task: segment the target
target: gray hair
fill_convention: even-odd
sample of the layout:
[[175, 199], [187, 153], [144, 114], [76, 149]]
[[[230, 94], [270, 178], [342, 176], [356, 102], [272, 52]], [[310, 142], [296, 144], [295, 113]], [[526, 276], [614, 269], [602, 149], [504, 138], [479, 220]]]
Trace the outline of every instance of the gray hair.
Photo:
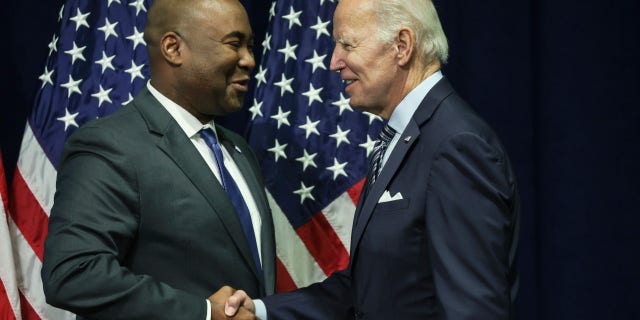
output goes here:
[[429, 63], [436, 59], [445, 64], [448, 58], [448, 43], [435, 8], [431, 0], [374, 0], [374, 6], [377, 16], [378, 27], [377, 34], [378, 40], [385, 42], [391, 42], [397, 37], [397, 32], [403, 27], [408, 27], [415, 32], [417, 45], [418, 54], [423, 58], [425, 62]]

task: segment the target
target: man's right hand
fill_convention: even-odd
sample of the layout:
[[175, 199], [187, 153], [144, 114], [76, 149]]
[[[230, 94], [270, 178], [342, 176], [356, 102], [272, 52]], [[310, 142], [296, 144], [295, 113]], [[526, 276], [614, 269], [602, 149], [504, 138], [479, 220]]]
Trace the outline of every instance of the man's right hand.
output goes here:
[[228, 316], [236, 314], [236, 312], [240, 313], [244, 309], [248, 310], [253, 314], [255, 314], [255, 306], [252, 300], [245, 291], [241, 290], [236, 290], [232, 295], [227, 298], [225, 305], [225, 314]]
[[[224, 286], [219, 290], [208, 298], [211, 304], [211, 320], [226, 320], [230, 319], [249, 320], [256, 320], [255, 312], [255, 308], [251, 300], [243, 290], [236, 290], [228, 286]], [[247, 308], [247, 306], [251, 306], [251, 308]]]

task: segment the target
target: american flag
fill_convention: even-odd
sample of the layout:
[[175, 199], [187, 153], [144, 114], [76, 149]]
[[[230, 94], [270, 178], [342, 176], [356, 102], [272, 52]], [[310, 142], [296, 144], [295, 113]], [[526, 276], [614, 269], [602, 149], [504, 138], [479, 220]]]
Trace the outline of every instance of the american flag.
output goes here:
[[[270, 26], [263, 44], [264, 58], [255, 72], [255, 99], [247, 97], [253, 104], [250, 109], [252, 119], [247, 136], [262, 163], [277, 229], [278, 275], [278, 291], [285, 291], [321, 280], [334, 271], [346, 267], [353, 214], [367, 168], [367, 158], [381, 122], [374, 116], [355, 111], [350, 107], [339, 76], [328, 69], [333, 43], [331, 39], [331, 20], [336, 0], [274, 1], [269, 14]], [[73, 319], [73, 314], [46, 305], [40, 277], [44, 241], [55, 190], [56, 169], [65, 139], [86, 122], [114, 112], [131, 99], [145, 84], [149, 77], [148, 60], [142, 32], [151, 0], [68, 0], [58, 13], [59, 27], [52, 36], [47, 61], [39, 78], [41, 85], [36, 97], [32, 114], [27, 123], [9, 197], [8, 229], [15, 265], [15, 290], [7, 289], [15, 319]], [[3, 273], [12, 262], [4, 258], [0, 263], [3, 284], [11, 273]]]
[[148, 79], [148, 59], [143, 35], [146, 13], [151, 1], [139, 0], [68, 0], [58, 12], [59, 28], [52, 36], [47, 61], [39, 78], [41, 85], [36, 97], [32, 113], [26, 125], [17, 166], [11, 187], [9, 228], [16, 231], [11, 232], [14, 256], [16, 264], [17, 285], [20, 292], [21, 319], [74, 319], [73, 315], [46, 305], [40, 276], [44, 241], [48, 227], [48, 220], [55, 190], [56, 171], [64, 142], [68, 136], [87, 121], [101, 117], [117, 110], [143, 87]]
[[332, 19], [337, 0], [280, 0], [272, 2], [269, 14], [269, 27], [262, 46], [263, 58], [256, 71], [253, 104], [249, 109], [252, 118], [247, 137], [262, 166], [276, 231], [278, 274], [277, 292], [287, 291], [322, 280], [335, 271], [348, 266], [351, 228], [356, 205], [368, 167], [368, 158], [382, 123], [379, 117], [354, 110], [350, 105], [338, 73], [329, 71], [329, 66], [334, 43], [332, 37]]

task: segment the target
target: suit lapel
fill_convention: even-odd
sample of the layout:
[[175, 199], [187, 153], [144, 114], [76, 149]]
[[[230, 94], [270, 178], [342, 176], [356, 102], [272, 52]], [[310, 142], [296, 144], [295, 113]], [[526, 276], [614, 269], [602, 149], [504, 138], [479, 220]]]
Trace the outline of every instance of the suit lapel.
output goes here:
[[219, 136], [222, 143], [233, 159], [236, 165], [237, 165], [254, 197], [262, 218], [265, 216], [269, 209], [266, 203], [257, 197], [264, 191], [261, 185], [257, 179], [255, 174], [247, 174], [250, 173], [254, 173], [259, 168], [254, 168], [249, 161], [244, 153], [240, 151], [240, 149], [234, 145], [233, 141], [227, 138], [222, 130], [218, 129]]
[[442, 101], [453, 92], [453, 90], [446, 78], [442, 78], [429, 92], [425, 97], [411, 119], [391, 153], [380, 174], [364, 199], [360, 199], [356, 211], [357, 223], [353, 226], [351, 242], [351, 261], [355, 261], [358, 246], [366, 226], [374, 213], [375, 206], [393, 178], [400, 169], [400, 165], [408, 154], [410, 149], [419, 138], [420, 134], [420, 127], [428, 121]]
[[366, 198], [360, 201], [359, 206], [360, 210], [356, 214], [358, 215], [357, 222], [354, 226], [351, 241], [352, 245], [351, 256], [355, 255], [360, 240], [363, 232], [371, 217], [375, 206], [392, 179], [398, 171], [403, 160], [411, 147], [418, 138], [420, 134], [419, 128], [415, 122], [411, 121], [400, 137], [378, 177], [366, 196]]
[[134, 103], [146, 121], [150, 131], [158, 136], [156, 144], [168, 157], [172, 159], [201, 193], [223, 223], [233, 241], [246, 261], [251, 267], [256, 277], [260, 279], [251, 254], [251, 250], [249, 246], [239, 219], [233, 206], [226, 193], [199, 153], [177, 123], [145, 87], [134, 101]]
[[275, 272], [272, 265], [269, 261], [275, 260], [275, 249], [270, 239], [274, 239], [274, 234], [270, 212], [267, 201], [262, 196], [264, 192], [264, 188], [257, 178], [255, 174], [248, 174], [256, 172], [259, 168], [254, 167], [244, 153], [225, 135], [225, 131], [218, 126], [217, 131], [221, 142], [233, 159], [239, 170], [242, 174], [253, 196], [262, 220], [261, 237], [258, 244], [261, 245], [262, 261], [265, 288], [268, 294], [272, 294], [275, 289], [272, 284], [275, 284]]

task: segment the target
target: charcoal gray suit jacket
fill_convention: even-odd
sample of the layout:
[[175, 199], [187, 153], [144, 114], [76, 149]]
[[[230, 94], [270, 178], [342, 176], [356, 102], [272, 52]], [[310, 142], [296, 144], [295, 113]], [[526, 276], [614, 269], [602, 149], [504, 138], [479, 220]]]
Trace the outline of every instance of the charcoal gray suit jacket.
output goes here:
[[47, 302], [90, 319], [185, 319], [204, 320], [206, 309], [205, 299], [224, 285], [242, 288], [254, 296], [272, 295], [275, 285], [275, 249], [273, 225], [258, 164], [247, 143], [239, 136], [219, 126], [216, 129], [221, 143], [233, 157], [253, 194], [262, 219], [261, 244], [264, 278], [259, 276], [240, 222], [230, 200], [212, 172], [178, 124], [145, 87], [131, 103], [112, 115], [88, 123], [72, 135], [66, 143], [58, 173], [57, 188], [46, 240], [42, 275]]

